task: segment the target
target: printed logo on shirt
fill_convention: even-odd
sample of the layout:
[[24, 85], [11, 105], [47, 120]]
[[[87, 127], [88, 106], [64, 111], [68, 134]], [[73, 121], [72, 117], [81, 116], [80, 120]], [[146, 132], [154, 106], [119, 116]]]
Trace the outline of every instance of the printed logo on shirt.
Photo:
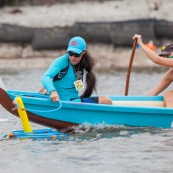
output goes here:
[[63, 78], [66, 74], [68, 72], [59, 72], [58, 77], [59, 79]]
[[76, 72], [77, 79], [82, 79], [83, 77], [82, 71], [77, 71], [79, 72]]

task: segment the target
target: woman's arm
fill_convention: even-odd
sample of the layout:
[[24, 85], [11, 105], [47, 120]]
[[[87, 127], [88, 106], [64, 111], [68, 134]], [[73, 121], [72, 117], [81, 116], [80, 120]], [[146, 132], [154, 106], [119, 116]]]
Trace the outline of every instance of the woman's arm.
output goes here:
[[153, 89], [146, 93], [146, 95], [154, 96], [157, 95], [165, 89], [172, 83], [173, 79], [173, 69], [171, 69], [173, 68], [169, 69], [160, 81]]
[[65, 55], [60, 57], [56, 59], [55, 59], [48, 69], [44, 74], [41, 79], [43, 87], [49, 92], [51, 93], [51, 92], [56, 90], [56, 88], [54, 87], [52, 79], [53, 79], [55, 75], [56, 75], [65, 67], [68, 62], [67, 59], [68, 61], [68, 57], [65, 57]]
[[161, 65], [169, 67], [173, 67], [173, 59], [169, 58], [165, 58], [161, 57], [158, 55], [144, 44], [143, 43], [141, 36], [142, 35], [138, 35], [136, 33], [133, 37], [133, 40], [137, 39], [137, 42], [145, 53], [150, 60], [159, 65]]
[[50, 94], [50, 99], [54, 102], [55, 102], [59, 101], [59, 97], [58, 92], [57, 93], [55, 86], [54, 88], [53, 82], [52, 80], [55, 75], [63, 68], [64, 68], [64, 65], [66, 65], [66, 59], [68, 59], [68, 57], [65, 57], [65, 54], [64, 56], [57, 58], [51, 65], [48, 69], [43, 76], [41, 80], [42, 82], [43, 87], [44, 87], [41, 91], [46, 93], [48, 91]]

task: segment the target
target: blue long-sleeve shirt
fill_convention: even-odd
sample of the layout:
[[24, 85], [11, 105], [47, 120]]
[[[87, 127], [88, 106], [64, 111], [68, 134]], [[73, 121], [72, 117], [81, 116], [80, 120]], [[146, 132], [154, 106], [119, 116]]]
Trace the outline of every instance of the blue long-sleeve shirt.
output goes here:
[[[66, 54], [62, 56], [54, 60], [54, 61], [48, 69], [43, 76], [41, 80], [44, 87], [49, 92], [51, 92], [55, 90], [58, 92], [60, 99], [60, 100], [69, 101], [72, 99], [79, 98], [78, 93], [74, 85], [75, 80], [76, 82], [76, 77], [74, 71], [74, 70], [69, 60], [68, 54]], [[59, 80], [53, 81], [53, 78], [63, 69], [69, 65], [68, 70], [64, 77], [63, 78]]]

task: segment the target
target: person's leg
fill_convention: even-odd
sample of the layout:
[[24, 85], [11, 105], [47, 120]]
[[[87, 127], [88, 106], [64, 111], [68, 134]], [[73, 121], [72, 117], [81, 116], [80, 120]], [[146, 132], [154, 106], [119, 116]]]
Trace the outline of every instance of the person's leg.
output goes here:
[[81, 101], [87, 103], [95, 103], [98, 104], [96, 103], [101, 104], [112, 104], [112, 101], [109, 97], [105, 96], [98, 96], [100, 97], [95, 96], [95, 97], [81, 98]]
[[112, 101], [109, 97], [105, 96], [99, 96], [99, 104], [112, 104]]
[[96, 96], [92, 96], [94, 97], [81, 98], [81, 101], [85, 103], [93, 103], [98, 104], [99, 102], [99, 98]]
[[164, 101], [164, 105], [165, 107], [169, 107], [173, 108], [173, 90], [169, 90], [165, 92], [163, 96]]

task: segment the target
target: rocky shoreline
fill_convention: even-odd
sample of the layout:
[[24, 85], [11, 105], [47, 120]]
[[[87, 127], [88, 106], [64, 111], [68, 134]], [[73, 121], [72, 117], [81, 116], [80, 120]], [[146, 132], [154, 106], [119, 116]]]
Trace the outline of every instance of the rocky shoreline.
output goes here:
[[[18, 69], [20, 70], [30, 68], [48, 68], [52, 61], [57, 57], [65, 53], [66, 51], [67, 50], [47, 51], [34, 51], [29, 45], [24, 48], [22, 51], [20, 47], [18, 47], [14, 48], [14, 45], [5, 44], [0, 46], [0, 52], [6, 54], [6, 58], [0, 58], [1, 70], [10, 69], [8, 70]], [[105, 71], [109, 72], [117, 70], [127, 70], [129, 64], [132, 48], [116, 48], [112, 45], [104, 44], [88, 44], [88, 49], [90, 53], [94, 58], [96, 62], [95, 70], [100, 72]], [[139, 47], [136, 51], [134, 58], [133, 65], [133, 69], [156, 69], [161, 67], [157, 65], [150, 61], [146, 56], [141, 50]], [[22, 52], [22, 57], [17, 56]], [[160, 48], [158, 48], [158, 54]]]
[[69, 27], [63, 27], [41, 28], [26, 27], [22, 26], [5, 24], [0, 24], [0, 43], [17, 43], [21, 45], [21, 46], [25, 46], [25, 44], [30, 44], [33, 50], [56, 50], [65, 49], [71, 37], [78, 35], [83, 36], [88, 43], [96, 43], [111, 44], [115, 47], [131, 47], [132, 43], [131, 37], [136, 33], [140, 33], [143, 37], [143, 42], [148, 42], [149, 40], [153, 40], [157, 46], [161, 46], [163, 44], [163, 40], [168, 39], [173, 39], [173, 32], [172, 34], [173, 26], [173, 22], [163, 20], [147, 19], [140, 19], [136, 20], [125, 21], [115, 22], [98, 22], [76, 23]]
[[[135, 33], [142, 34], [144, 42], [147, 42], [153, 40], [158, 52], [161, 45], [170, 42], [173, 37], [173, 23], [171, 15], [168, 12], [171, 7], [172, 1], [168, 0], [156, 2], [154, 0], [148, 1], [142, 1], [134, 0], [130, 1], [126, 0], [117, 1], [106, 1], [100, 2], [94, 1], [70, 3], [63, 3], [51, 6], [42, 6], [36, 7], [30, 6], [20, 7], [22, 6], [12, 8], [8, 7], [3, 8], [0, 12], [0, 61], [2, 68], [12, 68], [16, 66], [20, 68], [43, 67], [47, 67], [54, 58], [66, 52], [66, 47], [69, 40], [72, 36], [79, 35], [85, 38], [88, 44], [88, 49], [97, 62], [96, 70], [108, 69], [127, 68], [133, 43], [131, 38]], [[135, 56], [138, 57], [134, 59], [134, 67], [158, 67], [147, 59], [141, 50], [137, 48]], [[18, 10], [18, 13], [12, 14], [13, 10]]]

